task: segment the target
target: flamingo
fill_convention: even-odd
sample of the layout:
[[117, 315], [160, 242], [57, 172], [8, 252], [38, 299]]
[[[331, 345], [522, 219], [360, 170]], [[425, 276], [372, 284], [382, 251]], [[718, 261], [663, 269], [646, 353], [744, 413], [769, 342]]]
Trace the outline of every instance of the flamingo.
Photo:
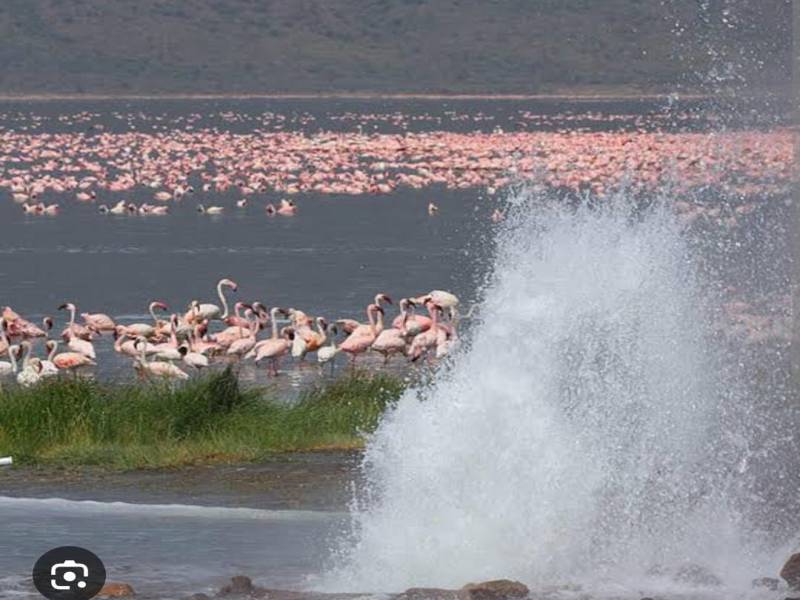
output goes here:
[[89, 341], [76, 337], [71, 332], [67, 332], [67, 345], [70, 350], [81, 354], [93, 360], [96, 360], [96, 353], [93, 344]]
[[19, 346], [13, 345], [8, 347], [6, 351], [10, 361], [0, 361], [0, 377], [10, 376], [16, 373], [18, 368], [16, 359], [16, 355], [19, 350]]
[[329, 345], [322, 346], [317, 352], [317, 360], [320, 365], [323, 365], [330, 362], [332, 372], [334, 367], [334, 359], [340, 350], [336, 343], [335, 337], [338, 331], [335, 325], [327, 325], [327, 336], [330, 341]]
[[[254, 348], [256, 341], [256, 336], [259, 329], [259, 325], [257, 319], [254, 320], [246, 334], [243, 325], [239, 327], [241, 337], [230, 344], [226, 352], [227, 356], [233, 356], [240, 359]], [[254, 315], [253, 310], [247, 309], [246, 314]]]
[[431, 315], [432, 323], [430, 329], [421, 333], [414, 338], [408, 350], [407, 355], [412, 362], [417, 361], [424, 353], [436, 348], [439, 337], [438, 316], [442, 309], [438, 304], [434, 303], [432, 299], [427, 299], [425, 305]]
[[115, 331], [116, 325], [111, 317], [103, 313], [80, 313], [87, 327], [96, 331], [99, 333], [110, 332]]
[[155, 313], [155, 308], [164, 311], [168, 310], [168, 305], [159, 301], [152, 301], [148, 307], [148, 312], [153, 320], [153, 324], [143, 323], [137, 323], [119, 326], [116, 329], [118, 333], [125, 333], [128, 337], [135, 338], [139, 337], [152, 338], [157, 332], [159, 328], [169, 327], [169, 322], [158, 319]]
[[136, 341], [136, 348], [141, 347], [140, 353], [139, 357], [135, 360], [134, 367], [141, 376], [151, 376], [168, 379], [174, 379], [185, 380], [189, 378], [188, 374], [183, 371], [179, 368], [171, 363], [158, 361], [148, 361], [145, 349], [145, 345], [147, 342], [146, 338], [140, 336]]
[[41, 361], [42, 369], [41, 373], [43, 378], [55, 376], [59, 374], [59, 369], [52, 361], [58, 347], [58, 342], [55, 340], [49, 340], [44, 344], [47, 351], [47, 358]]
[[370, 348], [383, 355], [385, 364], [393, 354], [404, 354], [406, 350], [406, 341], [407, 333], [405, 329], [405, 321], [408, 315], [408, 311], [410, 300], [405, 298], [400, 300], [399, 305], [402, 319], [399, 327], [387, 328], [380, 332]]
[[460, 303], [460, 301], [458, 297], [450, 292], [442, 290], [433, 290], [429, 293], [414, 299], [415, 302], [424, 305], [428, 299], [432, 300], [435, 304], [448, 311], [450, 319], [453, 320], [457, 319], [457, 309]]
[[200, 353], [191, 351], [187, 345], [181, 345], [178, 349], [182, 356], [182, 359], [184, 363], [199, 370], [203, 368], [207, 368], [209, 365], [209, 361], [207, 357]]
[[433, 202], [429, 202], [427, 209], [429, 216], [433, 216], [439, 213], [439, 207]]
[[[341, 326], [345, 332], [351, 335], [356, 334], [369, 334], [372, 330], [370, 323], [362, 324], [350, 319], [339, 319], [335, 323]], [[389, 304], [393, 303], [392, 299], [385, 293], [378, 293], [374, 298], [374, 305], [381, 307], [384, 303]], [[383, 310], [381, 310], [379, 322], [377, 324], [377, 333], [383, 330]]]
[[277, 209], [277, 214], [283, 216], [294, 216], [297, 211], [297, 207], [293, 201], [286, 199], [282, 199], [278, 208]]
[[31, 343], [26, 340], [20, 343], [20, 348], [24, 353], [22, 367], [16, 376], [16, 380], [19, 385], [23, 387], [30, 387], [38, 383], [42, 377], [42, 368], [41, 361], [37, 358], [31, 358]]
[[197, 204], [197, 212], [201, 214], [216, 215], [223, 214], [224, 208], [220, 206], [212, 206], [206, 207], [202, 204]]
[[370, 304], [367, 308], [367, 315], [369, 323], [369, 331], [365, 332], [357, 330], [350, 334], [339, 346], [340, 350], [347, 353], [351, 356], [351, 362], [353, 366], [358, 355], [366, 352], [375, 340], [379, 332], [375, 320], [375, 314], [381, 315], [382, 322], [383, 308], [377, 304]]
[[153, 345], [151, 354], [154, 354], [156, 359], [168, 361], [180, 361], [184, 355], [180, 351], [176, 334], [177, 323], [178, 315], [172, 315], [170, 322], [170, 341]]
[[224, 320], [228, 318], [229, 312], [229, 307], [222, 290], [223, 287], [228, 287], [235, 293], [238, 289], [238, 285], [230, 279], [221, 279], [216, 286], [218, 296], [223, 307], [222, 311], [217, 305], [209, 303], [200, 304], [194, 301], [192, 309], [187, 313], [186, 320], [191, 323], [200, 321], [211, 320]]
[[279, 336], [277, 321], [278, 312], [287, 316], [288, 312], [278, 307], [273, 307], [270, 312], [272, 329], [270, 338], [257, 343], [246, 356], [247, 359], [252, 355], [257, 363], [264, 359], [270, 360], [270, 368], [269, 373], [273, 376], [277, 376], [278, 372], [278, 365], [280, 358], [288, 353], [291, 347], [291, 341], [294, 336], [294, 331], [290, 328], [284, 328]]
[[70, 314], [69, 322], [67, 326], [62, 332], [61, 337], [66, 340], [70, 337], [74, 337], [89, 341], [93, 336], [93, 331], [90, 326], [77, 324], [75, 322], [76, 306], [72, 303], [64, 303], [58, 307], [58, 310], [68, 310]]
[[416, 304], [412, 299], [407, 299], [407, 305], [408, 309], [405, 315], [401, 314], [393, 320], [393, 327], [397, 329], [404, 329], [408, 338], [412, 338], [420, 333], [429, 329], [432, 323], [432, 319], [427, 316], [414, 314]]
[[8, 323], [4, 319], [0, 319], [0, 355], [8, 351], [10, 345], [9, 342], [6, 331], [8, 327]]

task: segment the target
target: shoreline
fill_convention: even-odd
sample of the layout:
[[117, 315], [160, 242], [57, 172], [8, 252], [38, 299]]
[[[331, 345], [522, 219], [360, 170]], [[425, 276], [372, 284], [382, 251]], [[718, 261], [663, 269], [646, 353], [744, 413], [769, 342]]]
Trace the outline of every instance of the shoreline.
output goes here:
[[0, 497], [19, 499], [54, 499], [115, 503], [171, 505], [191, 505], [211, 507], [287, 510], [345, 511], [351, 496], [351, 484], [357, 480], [362, 453], [356, 450], [337, 450], [276, 453], [260, 461], [195, 465], [155, 469], [139, 468], [121, 471], [102, 466], [80, 466], [65, 468], [50, 466], [22, 466], [0, 471]]
[[526, 94], [456, 93], [344, 93], [332, 92], [330, 93], [255, 93], [229, 94], [221, 93], [137, 94], [60, 94], [0, 94], [0, 102], [100, 101], [135, 101], [226, 100], [361, 100], [370, 101], [385, 100], [460, 101], [522, 101], [526, 100], [541, 101], [607, 102], [632, 101], [654, 101], [671, 99], [684, 100], [709, 100], [714, 95], [694, 92], [690, 93], [669, 92], [649, 93], [623, 92], [577, 92]]

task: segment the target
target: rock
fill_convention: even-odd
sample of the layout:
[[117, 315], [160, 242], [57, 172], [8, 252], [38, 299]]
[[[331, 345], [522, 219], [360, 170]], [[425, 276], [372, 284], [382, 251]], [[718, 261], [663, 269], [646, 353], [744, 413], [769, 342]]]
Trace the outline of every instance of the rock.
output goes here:
[[780, 571], [780, 575], [788, 584], [791, 589], [800, 591], [800, 553], [796, 553], [791, 556]]
[[780, 586], [780, 582], [777, 578], [769, 577], [762, 577], [753, 580], [750, 585], [754, 588], [763, 588], [767, 589], [771, 591], [777, 591]]
[[674, 580], [695, 585], [710, 586], [722, 586], [722, 581], [706, 568], [696, 564], [687, 564], [680, 567], [676, 572], [674, 576]]
[[524, 598], [528, 596], [529, 590], [525, 585], [520, 582], [502, 579], [473, 584], [467, 584], [460, 590], [458, 595], [460, 600], [502, 600], [512, 598]]
[[433, 588], [410, 588], [395, 598], [395, 600], [459, 600], [460, 596], [458, 591], [445, 589]]
[[127, 598], [135, 596], [135, 591], [130, 584], [110, 582], [104, 585], [98, 593], [96, 597], [105, 598]]
[[207, 594], [201, 593], [196, 593], [186, 598], [185, 600], [211, 600], [211, 599]]
[[239, 575], [231, 578], [231, 583], [221, 588], [219, 596], [236, 595], [249, 595], [254, 591], [254, 587], [250, 578], [243, 575]]

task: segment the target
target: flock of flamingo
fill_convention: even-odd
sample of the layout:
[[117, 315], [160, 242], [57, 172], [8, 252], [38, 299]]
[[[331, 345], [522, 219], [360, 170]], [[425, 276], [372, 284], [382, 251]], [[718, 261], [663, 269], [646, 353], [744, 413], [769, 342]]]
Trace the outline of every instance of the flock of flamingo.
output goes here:
[[[68, 312], [69, 319], [58, 340], [49, 336], [55, 322], [52, 317], [45, 317], [41, 327], [21, 316], [8, 306], [3, 309], [0, 321], [0, 355], [7, 355], [8, 361], [0, 361], [0, 377], [14, 377], [21, 386], [31, 386], [46, 378], [97, 366], [96, 344], [104, 334], [112, 335], [114, 351], [131, 358], [133, 367], [140, 377], [179, 380], [189, 379], [188, 372], [207, 368], [213, 361], [253, 361], [257, 364], [266, 363], [268, 375], [278, 376], [280, 360], [289, 356], [303, 364], [313, 352], [319, 365], [331, 364], [339, 353], [347, 354], [354, 366], [359, 356], [371, 351], [382, 355], [385, 363], [397, 355], [413, 362], [425, 357], [432, 359], [445, 357], [458, 342], [459, 299], [451, 293], [439, 289], [413, 298], [403, 298], [398, 303], [399, 314], [389, 323], [384, 323], [385, 307], [394, 303], [385, 293], [378, 293], [365, 310], [366, 322], [343, 318], [330, 322], [321, 316], [313, 317], [298, 309], [277, 307], [267, 308], [260, 302], [236, 302], [231, 313], [225, 290], [237, 291], [237, 284], [229, 279], [221, 279], [216, 286], [219, 304], [192, 301], [183, 314], [175, 313], [160, 319], [155, 311], [168, 312], [167, 304], [155, 301], [148, 306], [152, 321], [122, 325], [105, 313], [80, 313], [81, 322], [76, 321], [77, 307], [67, 302], [58, 308]], [[36, 357], [34, 346], [37, 340], [44, 340], [45, 357]], [[60, 343], [66, 344], [66, 351], [59, 352]], [[264, 329], [270, 334], [259, 339]]]
[[[489, 198], [511, 183], [531, 181], [571, 192], [587, 191], [601, 197], [622, 184], [635, 193], [646, 193], [671, 184], [675, 194], [692, 203], [690, 191], [712, 187], [731, 198], [783, 192], [790, 181], [792, 162], [792, 135], [788, 129], [734, 130], [712, 135], [703, 132], [650, 130], [638, 121], [604, 131], [585, 130], [569, 120], [600, 119], [591, 114], [564, 116], [562, 129], [504, 131], [499, 125], [489, 132], [480, 127], [489, 115], [471, 115], [476, 131], [408, 131], [412, 116], [384, 115], [385, 119], [397, 119], [400, 131], [364, 133], [365, 116], [356, 131], [286, 131], [289, 123], [235, 132], [189, 120], [159, 120], [159, 129], [140, 132], [132, 121], [127, 131], [104, 130], [44, 132], [23, 127], [0, 128], [0, 187], [30, 215], [57, 215], [67, 200], [98, 204], [102, 212], [123, 215], [162, 215], [170, 212], [170, 204], [195, 196], [198, 213], [222, 214], [228, 207], [208, 204], [211, 198], [230, 192], [238, 207], [257, 197], [284, 197], [280, 204], [266, 203], [266, 214], [291, 215], [297, 209], [287, 197], [296, 194], [343, 195], [387, 195], [401, 188], [482, 189]], [[513, 117], [534, 127], [541, 123], [521, 113]], [[612, 114], [603, 118], [615, 126]]]

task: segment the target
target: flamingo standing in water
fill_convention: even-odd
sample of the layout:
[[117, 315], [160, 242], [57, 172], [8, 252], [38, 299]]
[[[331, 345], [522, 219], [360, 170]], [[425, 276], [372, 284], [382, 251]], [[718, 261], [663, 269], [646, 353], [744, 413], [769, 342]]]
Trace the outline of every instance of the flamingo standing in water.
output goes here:
[[293, 201], [286, 199], [282, 199], [279, 206], [276, 211], [278, 215], [285, 216], [294, 216], [297, 211], [297, 207]]
[[9, 345], [6, 335], [7, 322], [4, 320], [0, 320], [0, 339], [4, 344], [3, 352], [8, 353], [9, 361], [0, 361], [0, 376], [6, 376], [14, 374], [17, 372], [16, 354], [18, 347]]
[[337, 346], [335, 338], [338, 332], [336, 325], [326, 325], [326, 331], [327, 337], [330, 342], [329, 344], [321, 347], [317, 352], [317, 360], [320, 365], [323, 365], [327, 363], [331, 363], [331, 372], [333, 373], [335, 356], [340, 352], [340, 348]]
[[382, 322], [383, 308], [377, 304], [370, 304], [367, 308], [367, 315], [369, 323], [369, 331], [357, 330], [350, 334], [339, 346], [340, 350], [350, 355], [351, 359], [351, 364], [354, 365], [358, 355], [367, 351], [378, 336], [379, 330], [376, 324], [375, 315], [381, 315], [381, 324]]
[[70, 314], [69, 322], [67, 326], [62, 332], [61, 337], [66, 340], [71, 337], [79, 338], [88, 341], [93, 337], [93, 329], [87, 325], [82, 325], [75, 323], [76, 308], [73, 303], [64, 303], [58, 307], [58, 310], [68, 310]]
[[178, 350], [181, 353], [183, 362], [188, 365], [198, 370], [209, 367], [209, 361], [207, 357], [200, 353], [192, 351], [186, 344], [180, 346]]
[[59, 371], [58, 367], [52, 362], [58, 347], [58, 342], [55, 340], [48, 340], [45, 345], [46, 350], [48, 354], [46, 359], [41, 361], [42, 369], [41, 373], [42, 377], [50, 377], [58, 375]]
[[42, 368], [41, 361], [37, 358], [30, 357], [32, 347], [29, 341], [26, 340], [20, 343], [20, 348], [24, 353], [22, 367], [16, 376], [17, 383], [23, 387], [30, 387], [38, 383], [42, 377]]
[[217, 305], [210, 303], [205, 303], [201, 304], [193, 300], [192, 307], [184, 319], [190, 323], [205, 321], [209, 321], [218, 319], [223, 321], [227, 319], [229, 315], [229, 307], [223, 291], [223, 287], [228, 287], [235, 293], [238, 289], [238, 285], [230, 279], [221, 279], [216, 286], [218, 296], [222, 305], [222, 309]]
[[429, 298], [425, 301], [425, 305], [431, 315], [432, 323], [430, 329], [421, 333], [414, 338], [408, 350], [407, 355], [412, 362], [418, 360], [424, 353], [429, 352], [436, 347], [439, 338], [438, 315], [443, 309]]
[[[348, 334], [361, 333], [369, 333], [371, 328], [369, 323], [364, 324], [352, 319], [337, 319], [336, 324], [340, 326], [344, 332]], [[380, 307], [385, 303], [389, 305], [393, 303], [392, 299], [385, 293], [378, 293], [374, 298], [374, 304]], [[378, 326], [378, 334], [383, 328], [383, 321], [381, 316]]]
[[277, 321], [277, 314], [280, 313], [288, 317], [288, 312], [278, 307], [273, 307], [270, 312], [271, 323], [272, 329], [270, 338], [257, 343], [244, 358], [254, 357], [256, 363], [266, 359], [270, 361], [269, 375], [277, 376], [278, 372], [278, 365], [280, 358], [284, 356], [289, 352], [294, 334], [292, 328], [284, 328], [279, 336]]
[[96, 331], [99, 333], [114, 332], [116, 328], [116, 325], [111, 317], [103, 313], [80, 313], [87, 327]]
[[411, 301], [405, 298], [400, 300], [399, 304], [400, 310], [400, 327], [393, 327], [385, 329], [379, 333], [371, 347], [375, 351], [383, 355], [385, 364], [389, 359], [393, 354], [405, 354], [407, 342], [407, 333], [405, 329], [405, 323], [408, 316], [408, 312]]
[[145, 345], [148, 341], [143, 337], [139, 337], [136, 341], [137, 348], [141, 348], [139, 357], [134, 364], [135, 370], [142, 376], [152, 376], [160, 378], [185, 380], [189, 378], [188, 374], [183, 371], [179, 368], [171, 363], [158, 361], [148, 361], [145, 349]]
[[[227, 356], [232, 356], [240, 359], [254, 348], [256, 341], [256, 336], [259, 329], [258, 319], [256, 317], [251, 324], [248, 320], [249, 328], [245, 329], [241, 323], [239, 326], [239, 332], [240, 338], [231, 343], [226, 352]], [[255, 316], [252, 309], [247, 309], [245, 314]]]

